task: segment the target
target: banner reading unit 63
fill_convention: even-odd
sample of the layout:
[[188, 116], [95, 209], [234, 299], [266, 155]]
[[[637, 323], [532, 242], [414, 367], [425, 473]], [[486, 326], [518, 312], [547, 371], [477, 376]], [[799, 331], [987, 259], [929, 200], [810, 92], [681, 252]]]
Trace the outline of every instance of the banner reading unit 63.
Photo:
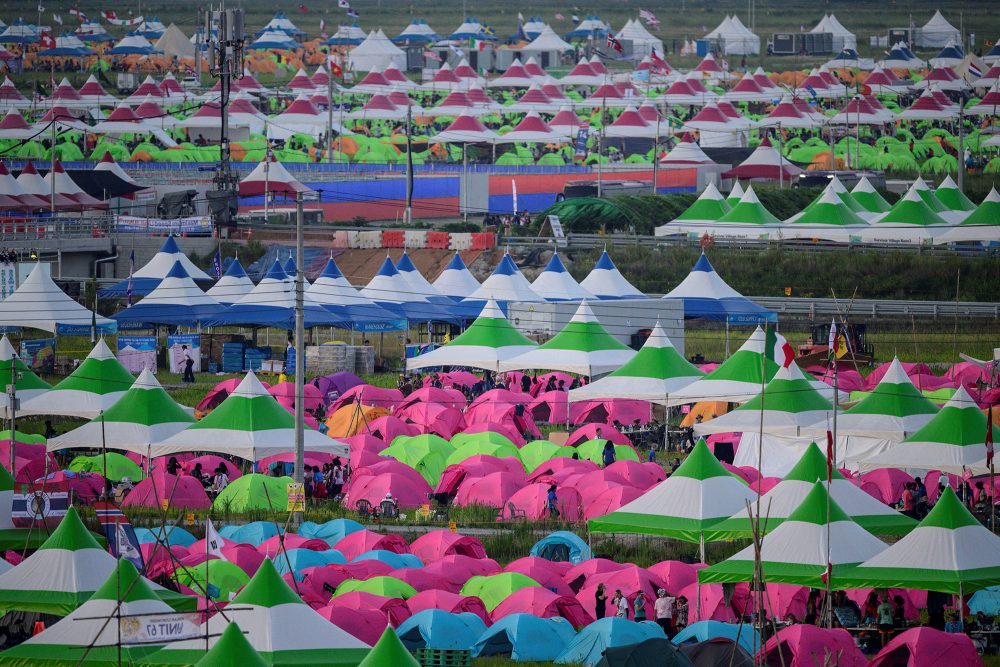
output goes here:
[[145, 644], [164, 643], [195, 638], [203, 635], [198, 622], [199, 614], [159, 614], [125, 617], [121, 618], [121, 643], [126, 644]]

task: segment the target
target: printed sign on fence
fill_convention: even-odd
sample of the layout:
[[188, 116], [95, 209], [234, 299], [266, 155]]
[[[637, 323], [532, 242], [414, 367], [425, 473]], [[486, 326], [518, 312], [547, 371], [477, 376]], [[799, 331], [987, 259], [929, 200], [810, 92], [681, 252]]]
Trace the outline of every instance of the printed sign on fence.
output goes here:
[[165, 219], [160, 219], [131, 216], [116, 216], [115, 225], [118, 232], [139, 233], [155, 232], [160, 233], [199, 234], [212, 234], [211, 218], [207, 216], [199, 216]]

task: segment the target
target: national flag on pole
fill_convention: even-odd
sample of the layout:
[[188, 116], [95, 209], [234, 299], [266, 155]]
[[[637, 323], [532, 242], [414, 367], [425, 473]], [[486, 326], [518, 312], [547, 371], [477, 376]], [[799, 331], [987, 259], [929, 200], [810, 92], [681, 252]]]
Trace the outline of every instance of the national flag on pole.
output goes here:
[[424, 51], [424, 55], [425, 59], [436, 62], [441, 62], [442, 60], [440, 56], [434, 51], [428, 49]]
[[117, 558], [123, 558], [132, 562], [141, 573], [145, 567], [135, 532], [129, 521], [116, 504], [104, 500], [92, 503], [107, 540], [110, 553]]
[[298, 11], [301, 13], [307, 13], [310, 11], [309, 10], [308, 6], [304, 4], [300, 4], [298, 7]]
[[670, 72], [670, 67], [666, 62], [657, 52], [655, 48], [651, 50], [650, 59], [654, 70], [662, 72]]
[[213, 268], [215, 275], [216, 280], [221, 279], [222, 275], [222, 263], [221, 250], [218, 248], [213, 258]]
[[794, 350], [788, 342], [780, 333], [768, 328], [765, 334], [765, 356], [776, 363], [784, 369], [790, 366], [795, 357]]
[[349, 17], [355, 19], [359, 19], [360, 15], [357, 11], [352, 8], [348, 8], [345, 13]]
[[76, 16], [81, 22], [85, 22], [87, 20], [85, 15], [75, 6], [69, 9], [70, 15]]
[[43, 5], [42, 5], [40, 1], [37, 6], [37, 12], [40, 14], [45, 12], [45, 9]]
[[825, 586], [829, 584], [832, 571], [832, 564], [828, 562], [824, 571], [820, 577]]
[[656, 27], [658, 27], [660, 23], [656, 16], [650, 11], [642, 9], [640, 9], [639, 14], [640, 18], [644, 20], [647, 23]]
[[321, 18], [320, 20], [319, 29], [321, 33], [325, 30], [325, 20]]
[[988, 409], [985, 441], [986, 453], [986, 462], [987, 466], [992, 468], [994, 455], [993, 426], [992, 405], [990, 405]]
[[978, 79], [982, 77], [982, 70], [975, 63], [970, 61], [968, 65], [968, 71], [969, 75]]
[[206, 546], [206, 554], [210, 556], [214, 556], [222, 560], [227, 560], [222, 551], [224, 543], [223, 539], [215, 529], [211, 519], [207, 519], [205, 534]]
[[573, 14], [571, 18], [572, 23], [577, 24], [578, 24], [582, 21], [580, 19], [577, 15]]
[[342, 68], [340, 64], [334, 61], [330, 61], [330, 74], [336, 78], [340, 78], [343, 76], [343, 72]]
[[618, 39], [616, 38], [609, 32], [607, 38], [607, 46], [615, 51], [620, 54], [624, 53], [622, 45]]
[[560, 21], [565, 20], [565, 16], [564, 15], [560, 13], [556, 13], [554, 16], [555, 19]]
[[130, 253], [130, 261], [129, 276], [127, 286], [127, 305], [132, 306], [133, 286], [133, 277], [135, 265], [135, 254], [133, 249]]
[[39, 43], [41, 48], [43, 49], [56, 48], [56, 41], [49, 32], [41, 32], [39, 38]]
[[348, 0], [338, 0], [338, 7], [342, 9], [349, 9], [352, 7], [351, 6]]
[[837, 329], [835, 321], [831, 319], [831, 324], [828, 335], [828, 361], [832, 364], [835, 358], [836, 350]]
[[60, 15], [56, 14], [53, 14], [53, 22], [61, 26], [63, 25], [63, 20]]

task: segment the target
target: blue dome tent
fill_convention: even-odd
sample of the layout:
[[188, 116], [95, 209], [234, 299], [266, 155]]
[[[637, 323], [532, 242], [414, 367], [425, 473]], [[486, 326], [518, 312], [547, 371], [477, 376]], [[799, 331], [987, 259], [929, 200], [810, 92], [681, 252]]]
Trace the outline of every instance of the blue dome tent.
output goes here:
[[593, 553], [589, 546], [576, 534], [568, 531], [556, 531], [536, 542], [530, 550], [530, 556], [538, 557], [557, 562], [568, 562], [577, 564], [593, 558]]

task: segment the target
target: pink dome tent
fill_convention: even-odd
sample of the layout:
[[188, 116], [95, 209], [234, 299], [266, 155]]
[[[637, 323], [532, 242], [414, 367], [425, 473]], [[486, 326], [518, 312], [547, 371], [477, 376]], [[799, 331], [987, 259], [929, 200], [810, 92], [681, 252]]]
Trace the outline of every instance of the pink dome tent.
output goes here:
[[[638, 591], [642, 590], [649, 601], [655, 600], [657, 590], [664, 587], [663, 582], [657, 577], [646, 570], [635, 565], [629, 564], [624, 567], [601, 575], [588, 577], [586, 583], [579, 591], [576, 596], [589, 615], [595, 616], [595, 598], [594, 594], [598, 585], [604, 583], [606, 590], [614, 591], [619, 588], [627, 597], [631, 611]], [[693, 611], [695, 605], [691, 603], [690, 607]]]
[[[530, 484], [521, 488], [514, 494], [509, 497], [508, 502], [518, 509], [523, 510], [529, 520], [540, 520], [550, 517], [547, 502], [548, 484]], [[557, 505], [560, 515], [559, 520], [574, 522], [580, 520], [582, 500], [579, 493], [574, 489], [564, 487], [556, 489]]]
[[[839, 667], [867, 667], [868, 663], [849, 633], [842, 629], [823, 629], [813, 625], [797, 624], [782, 629], [765, 643], [763, 653], [769, 664], [783, 664], [787, 667], [812, 667], [818, 660], [822, 662], [825, 656], [837, 656], [836, 660]], [[779, 651], [782, 657], [778, 658]]]
[[497, 508], [503, 507], [526, 483], [526, 477], [523, 472], [519, 474], [504, 471], [491, 473], [482, 477], [467, 477], [458, 487], [453, 503], [458, 507], [473, 506], [481, 506]]
[[365, 405], [386, 408], [396, 408], [403, 400], [402, 392], [397, 389], [392, 389], [377, 387], [365, 384], [352, 387], [343, 393], [328, 409], [328, 414], [332, 414], [342, 407], [359, 402]]
[[576, 446], [590, 440], [597, 439], [601, 439], [610, 440], [613, 444], [620, 445], [630, 445], [631, 441], [624, 435], [609, 425], [591, 423], [580, 427], [572, 432], [566, 442], [566, 446]]
[[396, 534], [381, 534], [366, 529], [349, 534], [335, 544], [334, 549], [341, 552], [349, 561], [365, 552], [375, 550], [384, 550], [399, 554], [409, 553], [409, 546], [402, 537]]
[[508, 615], [520, 613], [526, 613], [540, 618], [559, 617], [565, 618], [574, 628], [580, 628], [594, 621], [594, 617], [583, 608], [579, 601], [572, 597], [555, 593], [545, 588], [530, 586], [514, 592], [492, 610], [491, 617], [495, 622]]
[[201, 483], [192, 477], [185, 475], [172, 475], [163, 470], [153, 470], [148, 477], [137, 484], [122, 502], [122, 507], [146, 507], [161, 508], [165, 502], [170, 508], [206, 509], [210, 507], [211, 503]]
[[629, 486], [611, 485], [589, 500], [584, 500], [584, 518], [588, 520], [608, 514], [617, 510], [644, 494], [644, 490]]
[[[271, 395], [275, 397], [278, 402], [288, 409], [294, 410], [295, 396], [295, 384], [292, 382], [284, 382], [271, 386], [268, 390]], [[317, 387], [311, 384], [305, 384], [303, 388], [304, 408], [307, 412], [314, 412], [323, 405], [323, 395]]]
[[682, 589], [697, 582], [697, 568], [690, 564], [674, 560], [669, 560], [657, 563], [647, 568], [648, 572], [657, 577], [664, 583], [664, 587], [670, 594], [675, 596]]
[[513, 475], [524, 474], [523, 468], [517, 460], [509, 458], [500, 458], [488, 455], [474, 455], [459, 463], [450, 465], [443, 471], [435, 488], [435, 493], [454, 494], [466, 479], [481, 478], [497, 472], [505, 472]]
[[410, 611], [414, 615], [427, 609], [438, 609], [451, 613], [458, 613], [467, 612], [475, 614], [488, 625], [492, 623], [489, 612], [479, 597], [471, 596], [463, 596], [455, 592], [436, 589], [421, 591], [405, 601]]
[[395, 473], [385, 473], [353, 480], [347, 493], [346, 506], [354, 509], [359, 501], [364, 500], [368, 501], [376, 509], [388, 493], [390, 493], [400, 508], [416, 508], [426, 503], [431, 490], [424, 480], [422, 488], [415, 479], [407, 478]]
[[969, 636], [961, 633], [947, 633], [928, 627], [914, 627], [898, 634], [869, 662], [869, 667], [935, 667], [946, 664], [952, 667], [977, 667], [984, 664]]
[[478, 559], [456, 554], [447, 556], [424, 567], [424, 570], [441, 578], [448, 587], [457, 586], [456, 590], [460, 590], [463, 585], [473, 576], [487, 576], [501, 572], [501, 568], [497, 562], [488, 558]]
[[730, 604], [726, 605], [723, 584], [702, 584], [694, 583], [677, 592], [676, 596], [685, 596], [689, 601], [689, 624], [702, 620], [714, 620], [726, 622], [732, 622], [738, 620], [746, 606], [749, 595], [749, 585], [744, 583], [737, 584]]
[[503, 572], [514, 572], [525, 575], [539, 583], [544, 588], [561, 595], [573, 596], [574, 592], [563, 579], [571, 564], [567, 563], [556, 563], [540, 557], [528, 556], [513, 561], [503, 568]]
[[382, 635], [388, 623], [386, 614], [381, 611], [369, 609], [352, 609], [342, 606], [331, 605], [317, 609], [318, 613], [335, 625], [356, 638], [370, 645], [374, 645]]
[[443, 529], [429, 532], [415, 539], [410, 545], [410, 553], [420, 558], [422, 562], [426, 564], [440, 559], [448, 555], [458, 554], [474, 558], [487, 558], [486, 551], [481, 542], [475, 537], [462, 535]]
[[368, 432], [372, 437], [383, 440], [386, 443], [390, 443], [396, 438], [400, 436], [414, 436], [420, 434], [420, 429], [415, 425], [407, 422], [397, 416], [389, 415], [383, 415], [368, 423]]

